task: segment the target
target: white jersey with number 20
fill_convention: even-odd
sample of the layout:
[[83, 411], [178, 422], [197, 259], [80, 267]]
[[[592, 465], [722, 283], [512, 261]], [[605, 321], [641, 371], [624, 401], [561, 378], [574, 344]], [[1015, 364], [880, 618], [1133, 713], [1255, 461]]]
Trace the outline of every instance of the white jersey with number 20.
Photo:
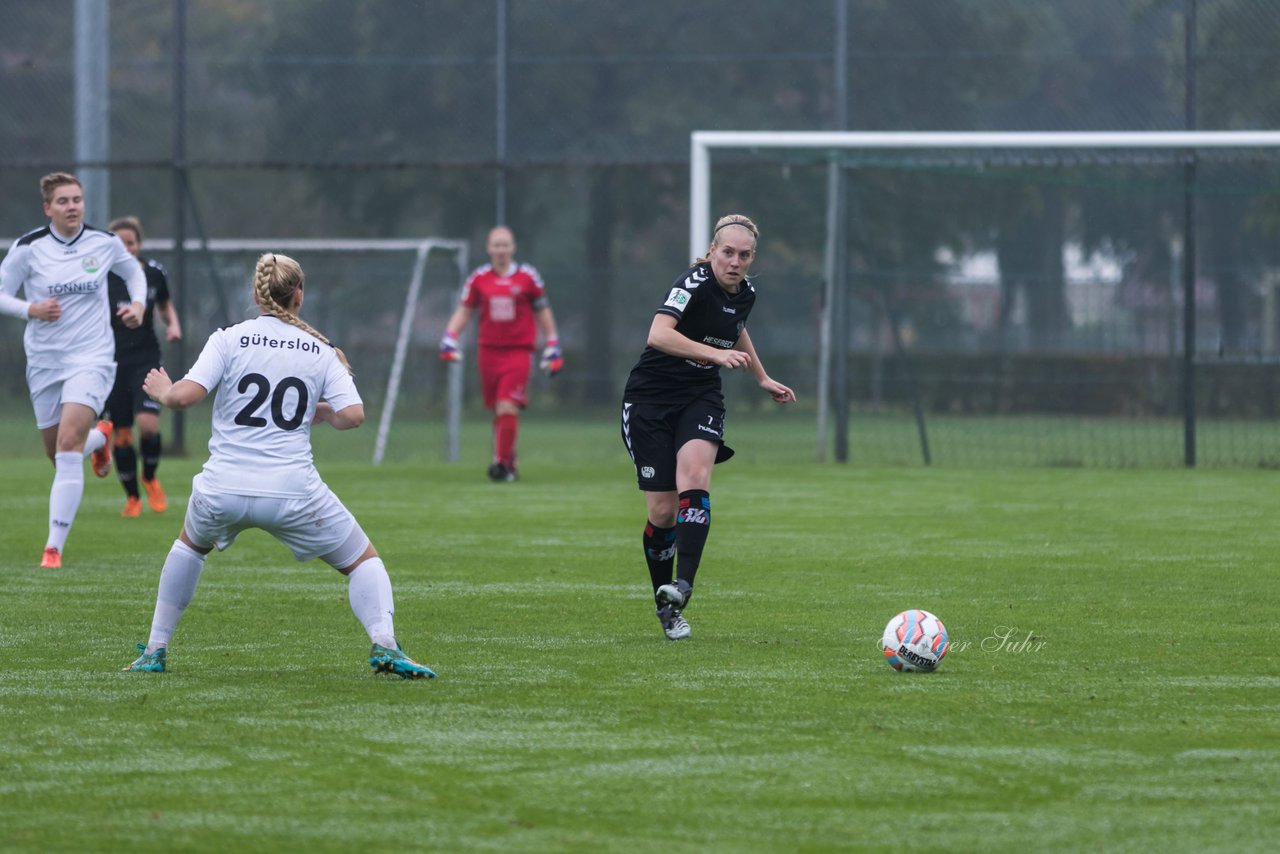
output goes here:
[[209, 447], [210, 455], [199, 478], [202, 490], [245, 495], [287, 497], [308, 495], [323, 485], [313, 462], [309, 433], [318, 402], [325, 399], [336, 411], [362, 402], [351, 376], [339, 360], [335, 348], [272, 316], [265, 315], [214, 332], [185, 378], [216, 394]]

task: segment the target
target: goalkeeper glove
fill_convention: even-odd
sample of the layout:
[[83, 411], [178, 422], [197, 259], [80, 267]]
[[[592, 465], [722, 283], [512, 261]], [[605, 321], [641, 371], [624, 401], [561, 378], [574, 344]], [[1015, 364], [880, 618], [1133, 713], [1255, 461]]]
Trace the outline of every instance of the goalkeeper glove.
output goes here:
[[543, 350], [539, 367], [550, 376], [555, 376], [563, 367], [564, 362], [557, 338], [548, 338]]
[[441, 341], [439, 354], [441, 361], [452, 362], [461, 361], [462, 355], [458, 342], [457, 337], [453, 334], [446, 332]]

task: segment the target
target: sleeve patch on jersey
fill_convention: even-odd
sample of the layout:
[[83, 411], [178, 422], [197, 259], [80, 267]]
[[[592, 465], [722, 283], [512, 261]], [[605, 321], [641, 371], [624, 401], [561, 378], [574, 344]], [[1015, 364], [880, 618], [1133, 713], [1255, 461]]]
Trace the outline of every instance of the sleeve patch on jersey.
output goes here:
[[664, 305], [678, 310], [683, 311], [687, 304], [691, 296], [689, 292], [681, 288], [677, 287], [672, 289]]

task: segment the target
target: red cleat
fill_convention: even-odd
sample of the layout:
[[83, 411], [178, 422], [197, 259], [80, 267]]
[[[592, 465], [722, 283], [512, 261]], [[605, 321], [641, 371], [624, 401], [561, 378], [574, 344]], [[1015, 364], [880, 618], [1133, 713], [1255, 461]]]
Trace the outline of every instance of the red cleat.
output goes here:
[[148, 502], [153, 512], [162, 513], [166, 511], [167, 507], [167, 497], [158, 479], [153, 479], [149, 481], [144, 479], [142, 482], [147, 496]]
[[59, 550], [55, 547], [50, 546], [45, 549], [43, 555], [41, 563], [41, 568], [61, 568], [62, 564], [61, 556]]

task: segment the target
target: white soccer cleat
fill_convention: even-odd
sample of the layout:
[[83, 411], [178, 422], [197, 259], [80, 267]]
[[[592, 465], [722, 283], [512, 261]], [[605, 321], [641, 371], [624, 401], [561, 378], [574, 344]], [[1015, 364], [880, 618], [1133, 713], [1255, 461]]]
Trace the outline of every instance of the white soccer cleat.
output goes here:
[[657, 615], [662, 625], [666, 637], [671, 640], [677, 640], [688, 638], [691, 633], [690, 626], [678, 609], [670, 605], [666, 605], [657, 609]]

